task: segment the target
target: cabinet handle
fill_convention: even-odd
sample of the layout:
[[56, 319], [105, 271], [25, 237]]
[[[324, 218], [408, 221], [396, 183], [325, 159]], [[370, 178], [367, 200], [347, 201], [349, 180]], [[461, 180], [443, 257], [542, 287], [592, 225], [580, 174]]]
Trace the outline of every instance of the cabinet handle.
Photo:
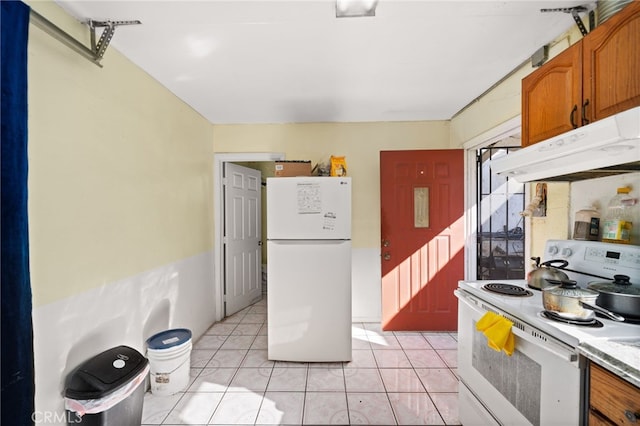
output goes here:
[[578, 126], [575, 121], [575, 114], [577, 113], [578, 107], [577, 105], [574, 105], [570, 115], [570, 122], [572, 126], [574, 129], [578, 127]]
[[383, 259], [386, 261], [390, 261], [391, 259], [391, 254], [389, 252], [385, 252], [383, 255]]
[[590, 120], [587, 118], [586, 111], [587, 107], [589, 104], [589, 99], [588, 99], [583, 103], [582, 108], [582, 125], [586, 125], [589, 124]]
[[625, 416], [630, 422], [635, 423], [637, 422], [638, 418], [640, 418], [640, 413], [635, 413], [629, 410], [626, 410], [625, 412]]

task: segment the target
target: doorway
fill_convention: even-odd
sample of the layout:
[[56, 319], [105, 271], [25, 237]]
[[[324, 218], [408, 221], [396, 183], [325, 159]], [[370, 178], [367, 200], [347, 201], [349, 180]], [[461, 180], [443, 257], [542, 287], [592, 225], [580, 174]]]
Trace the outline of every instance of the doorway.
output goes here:
[[[466, 208], [465, 223], [466, 232], [465, 255], [465, 280], [472, 280], [481, 279], [478, 275], [479, 245], [479, 232], [480, 228], [479, 219], [478, 193], [480, 186], [477, 164], [479, 150], [493, 146], [520, 145], [521, 116], [518, 115], [483, 133], [466, 142], [463, 146], [466, 152], [465, 183], [465, 204]], [[530, 235], [530, 221], [524, 220], [522, 227], [524, 235]], [[525, 240], [523, 252], [523, 259], [529, 258], [529, 248]], [[528, 199], [528, 186], [524, 185], [524, 199]]]
[[224, 316], [229, 316], [258, 301], [262, 295], [261, 274], [262, 252], [262, 171], [226, 161], [224, 165], [225, 182], [224, 187], [224, 233], [225, 237], [223, 246], [224, 264], [225, 298], [224, 303], [225, 309]]
[[228, 162], [249, 162], [272, 161], [281, 161], [285, 159], [285, 153], [222, 153], [220, 154], [214, 154], [213, 175], [213, 216], [214, 232], [213, 239], [214, 243], [213, 254], [213, 275], [214, 281], [213, 286], [215, 305], [215, 320], [219, 321], [223, 319], [225, 315], [224, 298], [225, 280], [224, 271], [224, 252], [223, 248], [224, 242], [224, 220], [223, 222], [225, 208], [224, 193], [224, 164]]
[[382, 261], [382, 330], [417, 330], [452, 331], [457, 329], [457, 300], [452, 292], [464, 275], [464, 150], [408, 150], [404, 151], [381, 151], [380, 156], [380, 166]]
[[525, 240], [524, 217], [519, 213], [524, 210], [525, 200], [525, 185], [507, 177], [497, 175], [491, 168], [492, 161], [514, 151], [521, 149], [519, 138], [508, 138], [489, 147], [479, 149], [477, 153], [477, 174], [478, 178], [477, 199], [477, 221], [478, 225], [477, 238], [477, 280], [524, 279], [524, 244]]

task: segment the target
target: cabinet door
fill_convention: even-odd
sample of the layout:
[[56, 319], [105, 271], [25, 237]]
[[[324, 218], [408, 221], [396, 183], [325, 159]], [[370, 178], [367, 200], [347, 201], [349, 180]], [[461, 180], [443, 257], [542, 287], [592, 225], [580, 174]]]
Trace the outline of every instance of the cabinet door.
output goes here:
[[594, 30], [583, 39], [583, 60], [584, 66], [583, 101], [586, 105], [586, 118], [591, 122], [640, 105], [640, 2], [634, 1]]
[[596, 364], [590, 363], [590, 410], [599, 412], [604, 417], [610, 420], [612, 424], [631, 426], [638, 425], [632, 416], [637, 416], [640, 411], [640, 389], [609, 372]]
[[600, 415], [596, 412], [592, 410], [589, 410], [588, 421], [588, 425], [591, 426], [615, 426], [615, 425]]
[[580, 41], [553, 58], [533, 73], [523, 79], [522, 84], [522, 146], [527, 146], [571, 130], [580, 125], [580, 108], [582, 96], [582, 46]]

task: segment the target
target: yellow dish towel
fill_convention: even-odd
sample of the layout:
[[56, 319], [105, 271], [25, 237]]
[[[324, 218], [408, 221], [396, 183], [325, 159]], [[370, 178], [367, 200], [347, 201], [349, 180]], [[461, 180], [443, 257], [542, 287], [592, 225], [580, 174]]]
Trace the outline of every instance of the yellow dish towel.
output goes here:
[[511, 328], [513, 324], [511, 321], [503, 317], [492, 312], [487, 312], [476, 324], [476, 328], [478, 331], [482, 331], [488, 340], [488, 346], [497, 351], [504, 351], [507, 355], [512, 356], [514, 349], [514, 337]]

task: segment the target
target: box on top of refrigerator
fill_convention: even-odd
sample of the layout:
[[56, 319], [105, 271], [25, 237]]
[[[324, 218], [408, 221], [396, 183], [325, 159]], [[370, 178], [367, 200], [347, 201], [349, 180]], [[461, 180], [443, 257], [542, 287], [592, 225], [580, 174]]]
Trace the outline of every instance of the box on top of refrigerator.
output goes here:
[[312, 169], [311, 166], [311, 161], [297, 160], [290, 161], [275, 161], [274, 172], [275, 177], [290, 177], [307, 176], [311, 176]]

